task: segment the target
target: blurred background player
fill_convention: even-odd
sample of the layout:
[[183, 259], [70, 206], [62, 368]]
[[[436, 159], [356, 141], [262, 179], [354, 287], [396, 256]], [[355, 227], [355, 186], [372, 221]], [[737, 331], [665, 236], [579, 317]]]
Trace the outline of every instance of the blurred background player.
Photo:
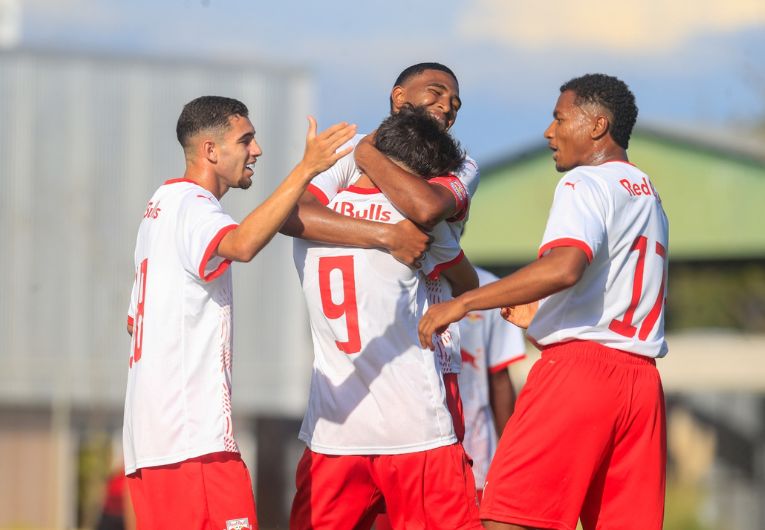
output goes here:
[[624, 82], [607, 75], [589, 74], [562, 84], [551, 123], [545, 132], [558, 171], [567, 172], [558, 183], [537, 261], [500, 280], [430, 308], [420, 324], [420, 341], [428, 345], [433, 334], [472, 310], [541, 302], [528, 330], [528, 338], [542, 348], [542, 357], [532, 368], [513, 414], [503, 433], [485, 484], [481, 513], [486, 529], [546, 528], [573, 529], [579, 518], [585, 530], [608, 528], [655, 530], [662, 529], [666, 465], [666, 423], [663, 390], [654, 359], [668, 353], [663, 329], [668, 250], [668, 222], [659, 197], [648, 176], [628, 161], [627, 148], [637, 114], [634, 96]]
[[[296, 473], [297, 490], [292, 509], [290, 526], [291, 530], [368, 528], [384, 503], [394, 528], [481, 528], [477, 512], [475, 486], [462, 445], [458, 441], [461, 419], [457, 414], [456, 374], [447, 372], [433, 353], [417, 344], [416, 325], [427, 304], [424, 275], [446, 274], [459, 292], [474, 283], [475, 272], [463, 255], [451, 229], [443, 222], [433, 227], [433, 242], [416, 270], [399, 262], [385, 251], [334, 246], [295, 239], [294, 247], [295, 260], [309, 310], [315, 358], [309, 401], [299, 438], [308, 444]], [[375, 134], [377, 148], [424, 176], [442, 175], [461, 165], [464, 155], [447, 132], [422, 109], [404, 109], [386, 119]], [[385, 223], [398, 222], [404, 217], [363, 174], [348, 187], [336, 194], [327, 206], [343, 215], [362, 217]], [[458, 345], [445, 333], [439, 346], [451, 357]]]
[[[525, 358], [525, 342], [521, 329], [503, 319], [498, 310], [470, 311], [459, 323], [462, 366], [458, 379], [465, 420], [465, 438], [463, 444], [468, 455], [473, 461], [472, 468], [480, 500], [489, 465], [496, 449], [498, 434], [502, 432], [515, 407], [516, 393], [508, 369], [510, 364]], [[498, 277], [486, 270], [476, 267], [480, 286], [496, 281]]]
[[138, 527], [142, 530], [177, 528], [257, 529], [251, 479], [233, 436], [231, 406], [232, 319], [233, 297], [230, 261], [249, 261], [267, 244], [280, 227], [311, 178], [329, 167], [349, 150], [336, 150], [356, 133], [354, 125], [338, 124], [317, 135], [315, 121], [310, 117], [304, 157], [262, 204], [237, 225], [223, 210], [218, 200], [231, 188], [248, 189], [252, 182], [252, 166], [261, 154], [246, 106], [237, 100], [205, 95], [186, 104], [177, 122], [177, 137], [185, 153], [186, 169], [183, 178], [166, 181], [151, 197], [139, 228], [135, 250], [135, 277], [128, 316], [128, 331], [132, 336], [123, 431], [125, 469]]

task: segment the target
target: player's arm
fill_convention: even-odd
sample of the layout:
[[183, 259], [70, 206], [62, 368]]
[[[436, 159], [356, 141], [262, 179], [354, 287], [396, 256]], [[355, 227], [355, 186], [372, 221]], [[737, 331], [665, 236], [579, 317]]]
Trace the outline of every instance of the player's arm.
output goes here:
[[303, 158], [270, 196], [247, 216], [240, 225], [226, 234], [221, 240], [216, 251], [217, 255], [233, 261], [250, 261], [273, 237], [280, 228], [305, 190], [311, 179], [334, 164], [338, 159], [351, 152], [352, 146], [337, 152], [339, 147], [352, 138], [355, 132], [355, 126], [344, 123], [335, 124], [317, 135], [316, 120], [309, 116], [309, 126]]
[[489, 373], [489, 392], [490, 404], [497, 434], [501, 434], [506, 424], [514, 410], [516, 398], [516, 393], [507, 368], [503, 367], [502, 369], [495, 371]]
[[127, 331], [130, 336], [134, 335], [133, 334], [133, 326], [132, 322], [128, 322], [127, 325]]
[[452, 294], [456, 297], [472, 289], [475, 289], [479, 284], [478, 276], [474, 268], [466, 256], [463, 256], [461, 260], [455, 265], [444, 270], [441, 273], [449, 282], [452, 288]]
[[431, 238], [411, 221], [405, 220], [395, 224], [389, 224], [354, 218], [342, 215], [326, 207], [311, 192], [307, 191], [302, 194], [297, 204], [281, 228], [281, 233], [290, 236], [335, 245], [341, 245], [362, 248], [375, 248], [388, 251], [398, 260], [412, 267], [426, 250]]
[[497, 281], [467, 292], [449, 301], [431, 306], [421, 320], [419, 326], [420, 341], [423, 346], [432, 348], [431, 339], [433, 333], [442, 333], [450, 323], [458, 321], [466, 315], [469, 311], [519, 305], [536, 301], [575, 285], [581, 278], [588, 264], [588, 255], [578, 247], [556, 247], [539, 259], [508, 276]]
[[538, 300], [530, 303], [506, 307], [501, 307], [501, 316], [509, 322], [523, 329], [527, 329], [534, 317], [538, 309], [539, 305]]
[[368, 135], [358, 143], [354, 152], [356, 163], [361, 171], [365, 173], [386, 196], [396, 208], [408, 218], [429, 231], [439, 222], [454, 216], [459, 213], [460, 206], [452, 192], [443, 185], [430, 182], [403, 169], [374, 147], [372, 141], [373, 135]]

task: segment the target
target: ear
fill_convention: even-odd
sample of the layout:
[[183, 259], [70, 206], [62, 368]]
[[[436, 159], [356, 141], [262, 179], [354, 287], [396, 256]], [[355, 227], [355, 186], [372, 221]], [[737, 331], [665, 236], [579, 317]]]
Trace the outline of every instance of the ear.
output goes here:
[[218, 156], [218, 152], [216, 144], [212, 139], [204, 139], [200, 144], [200, 152], [201, 156], [207, 160], [212, 163], [217, 163]]
[[393, 106], [393, 110], [397, 111], [400, 110], [406, 101], [405, 90], [402, 86], [398, 85], [392, 88], [391, 95], [391, 99]]
[[591, 138], [594, 140], [598, 140], [604, 137], [608, 133], [610, 126], [610, 122], [607, 116], [603, 115], [599, 115], [595, 117], [595, 118], [591, 132]]

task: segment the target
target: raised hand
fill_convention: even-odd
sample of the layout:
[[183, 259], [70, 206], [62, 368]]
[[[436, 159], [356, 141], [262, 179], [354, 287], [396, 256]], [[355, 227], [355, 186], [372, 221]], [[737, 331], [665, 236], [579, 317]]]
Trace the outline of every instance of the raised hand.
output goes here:
[[351, 152], [353, 148], [349, 146], [338, 152], [339, 147], [351, 139], [356, 132], [356, 125], [345, 122], [340, 122], [317, 134], [317, 124], [314, 116], [308, 116], [309, 125], [306, 137], [306, 143], [303, 158], [300, 163], [312, 177], [330, 168], [339, 159]]
[[526, 329], [530, 324], [538, 310], [539, 302], [537, 301], [531, 303], [514, 306], [509, 306], [501, 308], [500, 312], [502, 317], [509, 322], [519, 327]]

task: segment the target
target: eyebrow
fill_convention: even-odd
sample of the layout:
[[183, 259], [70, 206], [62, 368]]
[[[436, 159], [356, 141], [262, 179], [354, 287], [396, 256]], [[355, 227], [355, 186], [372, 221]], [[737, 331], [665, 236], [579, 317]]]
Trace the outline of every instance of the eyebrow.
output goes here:
[[[445, 91], [449, 90], [449, 87], [441, 83], [437, 82], [433, 82], [428, 85], [428, 86], [435, 87], [439, 88]], [[460, 97], [455, 95], [454, 97], [456, 100], [459, 107], [463, 106], [462, 105], [462, 102], [460, 98]]]
[[241, 135], [237, 141], [241, 141], [248, 137], [253, 137], [254, 139], [255, 133], [254, 129], [253, 131], [245, 133], [242, 136]]

